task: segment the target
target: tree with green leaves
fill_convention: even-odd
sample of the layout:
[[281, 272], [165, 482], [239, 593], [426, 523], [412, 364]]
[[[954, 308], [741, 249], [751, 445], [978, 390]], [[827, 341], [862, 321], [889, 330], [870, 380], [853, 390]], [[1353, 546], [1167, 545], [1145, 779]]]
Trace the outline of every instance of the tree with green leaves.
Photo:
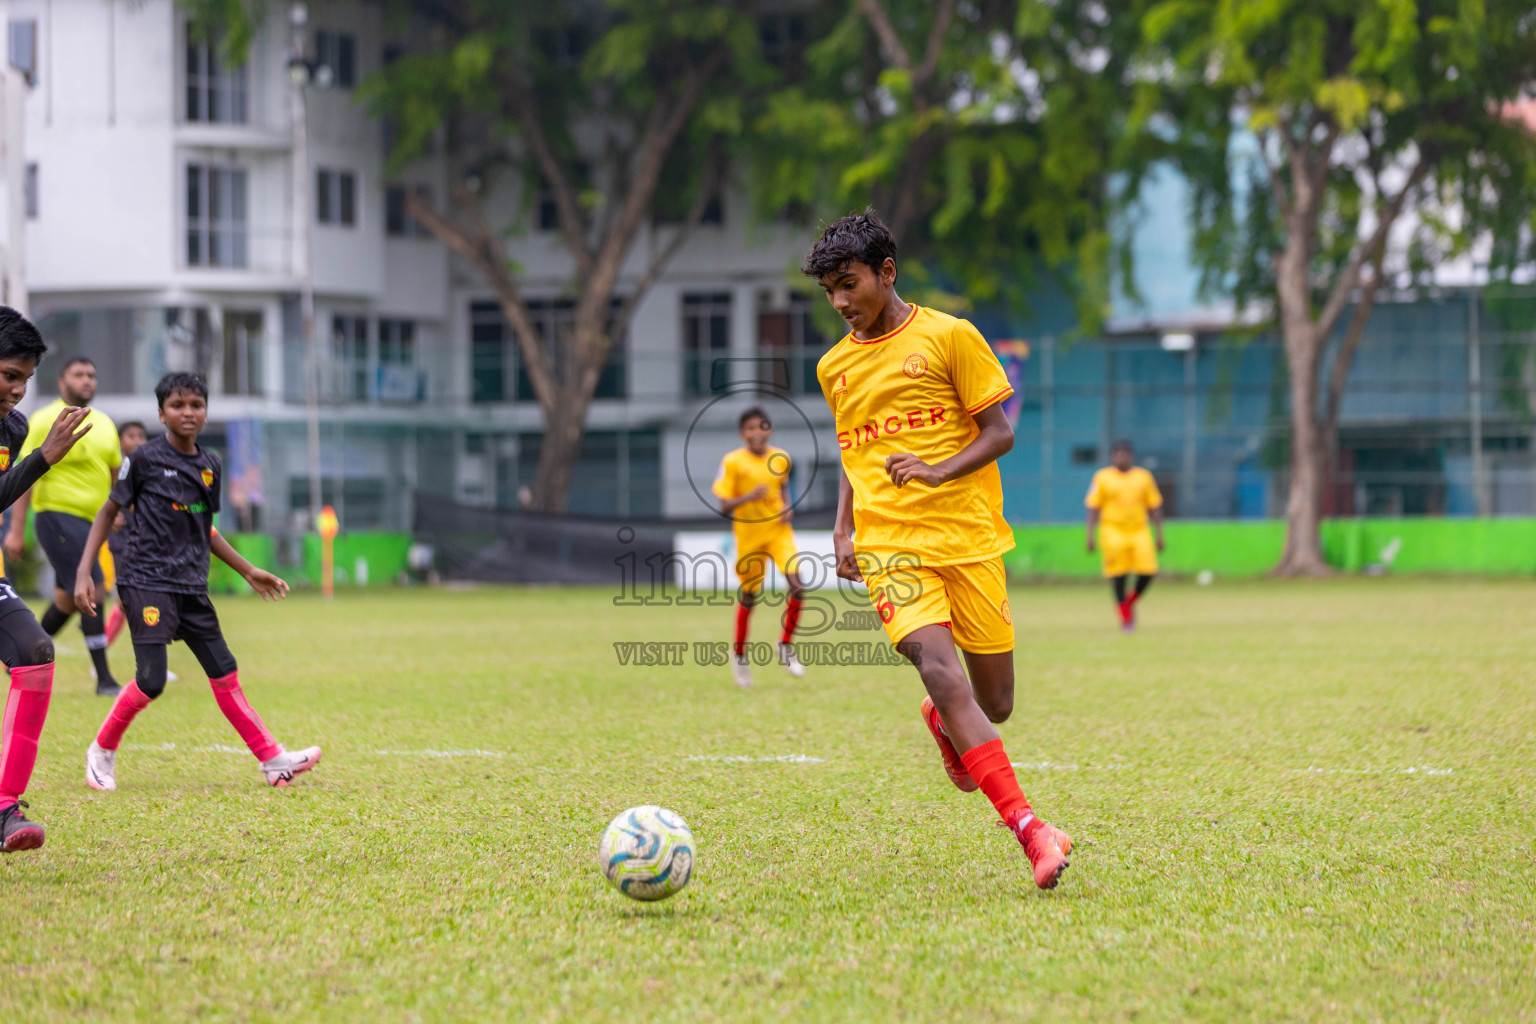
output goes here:
[[1528, 0], [1156, 0], [1145, 7], [1137, 122], [1163, 142], [1192, 185], [1196, 247], [1207, 291], [1234, 296], [1240, 308], [1262, 308], [1278, 327], [1287, 361], [1291, 429], [1287, 540], [1277, 573], [1300, 575], [1325, 573], [1319, 526], [1348, 372], [1380, 292], [1394, 282], [1408, 283], [1449, 259], [1474, 254], [1498, 278], [1530, 258], [1536, 189], [1536, 139], [1507, 115], [1506, 104], [1536, 80], [1536, 23]]
[[[690, 0], [557, 0], [538, 5], [511, 0], [434, 0], [411, 5], [412, 16], [433, 30], [422, 38], [441, 40], [398, 59], [364, 87], [364, 99], [396, 125], [395, 170], [422, 153], [444, 125], [451, 140], [447, 154], [455, 184], [446, 204], [409, 192], [406, 211], [478, 272], [493, 292], [512, 332], [544, 418], [545, 429], [532, 496], [535, 509], [563, 512], [585, 431], [587, 413], [604, 367], [646, 293], [698, 224], [725, 170], [725, 143], [741, 130], [743, 97], [766, 77], [755, 21], [731, 5]], [[524, 294], [521, 269], [508, 258], [506, 238], [517, 226], [511, 219], [496, 224], [492, 210], [519, 207], [505, 199], [515, 189], [525, 210], [543, 193], [553, 205], [558, 236], [571, 257], [574, 321], [567, 337], [540, 338]], [[659, 238], [632, 279], [622, 274], [652, 229]], [[657, 210], [675, 205], [679, 223], [657, 227]]]
[[766, 211], [797, 207], [832, 216], [873, 204], [903, 246], [903, 274], [956, 308], [999, 299], [1021, 307], [1040, 286], [1039, 270], [1055, 270], [1076, 302], [1083, 329], [1092, 331], [1107, 313], [1112, 269], [1112, 173], [1139, 173], [1138, 139], [1127, 134], [1128, 70], [1140, 36], [1135, 20], [1115, 19], [1098, 0], [852, 0], [820, 9], [799, 72], [768, 97], [754, 126], [753, 179], [760, 207]]

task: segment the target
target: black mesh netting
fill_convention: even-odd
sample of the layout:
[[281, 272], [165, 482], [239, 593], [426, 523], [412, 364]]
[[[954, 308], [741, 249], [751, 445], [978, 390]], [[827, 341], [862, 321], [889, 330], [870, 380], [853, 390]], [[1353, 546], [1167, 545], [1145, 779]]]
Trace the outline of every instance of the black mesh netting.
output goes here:
[[[434, 548], [436, 569], [447, 579], [508, 583], [612, 584], [619, 579], [618, 560], [633, 553], [643, 565], [649, 556], [672, 554], [675, 534], [682, 531], [729, 529], [729, 520], [722, 517], [666, 520], [623, 517], [558, 516], [504, 509], [458, 505], [418, 492], [415, 502], [415, 538]], [[806, 529], [831, 529], [836, 511], [829, 509], [804, 511], [796, 509], [794, 526]]]

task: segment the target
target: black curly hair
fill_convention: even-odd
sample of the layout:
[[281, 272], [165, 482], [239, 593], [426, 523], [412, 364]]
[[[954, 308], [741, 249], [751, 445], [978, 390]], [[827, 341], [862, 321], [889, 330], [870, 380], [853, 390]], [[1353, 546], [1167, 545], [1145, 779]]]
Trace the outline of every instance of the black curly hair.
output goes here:
[[895, 238], [871, 206], [862, 213], [845, 216], [828, 226], [802, 262], [801, 273], [818, 280], [827, 275], [836, 273], [857, 262], [866, 264], [878, 273], [886, 258], [896, 259], [898, 248]]

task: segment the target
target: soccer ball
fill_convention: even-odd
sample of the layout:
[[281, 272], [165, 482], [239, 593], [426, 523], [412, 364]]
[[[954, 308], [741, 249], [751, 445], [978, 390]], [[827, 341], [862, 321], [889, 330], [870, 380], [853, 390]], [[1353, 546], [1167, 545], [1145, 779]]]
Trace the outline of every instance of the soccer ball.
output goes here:
[[602, 837], [599, 853], [601, 869], [608, 881], [622, 893], [636, 900], [651, 901], [663, 899], [683, 889], [689, 882], [694, 862], [694, 841], [687, 823], [673, 811], [646, 804], [626, 810], [612, 821]]

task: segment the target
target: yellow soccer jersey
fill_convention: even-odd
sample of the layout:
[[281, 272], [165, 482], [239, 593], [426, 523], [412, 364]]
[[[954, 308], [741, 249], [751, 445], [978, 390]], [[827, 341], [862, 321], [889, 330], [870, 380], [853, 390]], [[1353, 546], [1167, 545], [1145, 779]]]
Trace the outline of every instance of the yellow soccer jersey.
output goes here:
[[[57, 511], [92, 520], [106, 500], [122, 457], [116, 426], [105, 413], [92, 408], [83, 421], [93, 428], [55, 465], [34, 485], [32, 511]], [[29, 417], [29, 431], [17, 461], [40, 447], [65, 405], [61, 398], [38, 410]]]
[[1002, 366], [978, 331], [967, 321], [915, 305], [904, 324], [882, 337], [862, 341], [849, 334], [820, 359], [817, 370], [822, 390], [834, 414], [843, 467], [853, 489], [856, 551], [871, 553], [885, 562], [898, 553], [916, 554], [924, 565], [952, 565], [983, 561], [1013, 548], [1013, 533], [1005, 520], [999, 469], [995, 463], [936, 488], [916, 482], [897, 489], [884, 469], [888, 455], [908, 452], [932, 464], [955, 455], [979, 434], [973, 415], [1013, 394]]
[[725, 455], [713, 485], [713, 492], [717, 497], [731, 499], [742, 497], [760, 485], [767, 486], [767, 497], [738, 506], [732, 513], [738, 552], [762, 550], [767, 543], [790, 529], [788, 522], [778, 518], [786, 505], [786, 495], [791, 463], [790, 456], [781, 449], [769, 446], [761, 457], [744, 446]]
[[1107, 528], [1128, 532], [1146, 529], [1149, 510], [1162, 507], [1163, 499], [1151, 473], [1140, 467], [1135, 467], [1124, 473], [1112, 466], [1101, 469], [1095, 474], [1085, 502], [1087, 508], [1101, 510], [1101, 524]]

